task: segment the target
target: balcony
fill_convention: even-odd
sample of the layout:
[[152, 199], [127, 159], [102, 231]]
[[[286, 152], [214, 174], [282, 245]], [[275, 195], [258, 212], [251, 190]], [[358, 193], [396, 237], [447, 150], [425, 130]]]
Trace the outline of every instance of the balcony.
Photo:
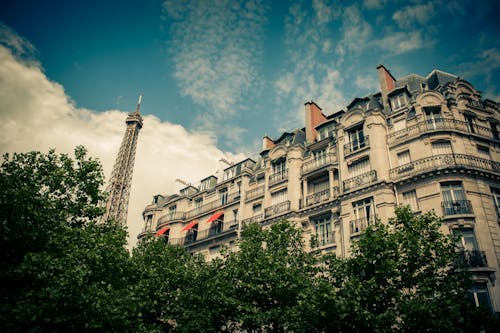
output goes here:
[[250, 224], [252, 223], [261, 222], [264, 218], [263, 214], [257, 214], [259, 215], [254, 215], [254, 216], [243, 220], [242, 223], [244, 225]]
[[290, 201], [288, 200], [283, 202], [282, 202], [266, 208], [265, 211], [265, 216], [266, 218], [290, 211]]
[[214, 210], [218, 208], [232, 203], [233, 202], [238, 201], [240, 197], [240, 193], [235, 193], [231, 195], [227, 195], [224, 197], [220, 197], [219, 199], [206, 203], [199, 207], [197, 207], [189, 211], [185, 215], [185, 219], [192, 219], [198, 216], [203, 214]]
[[[228, 232], [237, 231], [238, 221], [236, 220], [231, 220], [233, 221], [221, 222], [218, 224], [212, 224], [209, 229], [207, 229], [195, 232], [189, 232], [185, 237], [175, 238], [169, 238], [169, 244], [173, 245], [177, 245], [186, 246], [201, 242], [206, 240], [227, 234]], [[211, 223], [216, 223], [215, 221]]]
[[426, 172], [449, 168], [453, 168], [457, 167], [475, 169], [482, 171], [494, 172], [499, 173], [500, 171], [500, 163], [490, 160], [462, 154], [444, 154], [440, 155], [436, 155], [421, 159], [415, 161], [392, 169], [390, 171], [390, 179], [397, 180], [414, 176]]
[[369, 147], [369, 136], [365, 136], [363, 140], [355, 141], [344, 144], [344, 156], [348, 156], [347, 155], [355, 152], [363, 148], [365, 148]]
[[388, 134], [387, 137], [388, 143], [390, 144], [416, 137], [417, 136], [424, 133], [429, 133], [434, 131], [447, 130], [452, 130], [467, 134], [472, 133], [479, 136], [491, 139], [495, 139], [495, 136], [491, 128], [480, 126], [475, 124], [471, 126], [468, 122], [452, 119], [440, 118], [442, 119], [428, 120], [421, 121], [414, 125], [398, 131]]
[[169, 223], [175, 221], [181, 221], [185, 220], [186, 213], [182, 212], [171, 212], [173, 213], [168, 213], [165, 215], [159, 218], [158, 222], [158, 226]]
[[344, 191], [350, 191], [372, 183], [376, 181], [377, 181], [377, 177], [376, 170], [372, 170], [368, 172], [348, 179], [344, 181], [343, 182]]
[[269, 176], [269, 186], [276, 184], [287, 179], [288, 177], [288, 170], [285, 170], [285, 171], [273, 174]]
[[307, 196], [306, 199], [306, 206], [310, 206], [316, 204], [327, 201], [330, 199], [330, 189], [325, 189], [327, 190], [320, 191]]
[[355, 236], [358, 235], [364, 230], [372, 223], [373, 223], [373, 219], [371, 218], [367, 219], [366, 217], [357, 219], [350, 221], [350, 232], [351, 236]]
[[251, 200], [260, 197], [264, 195], [264, 191], [265, 189], [264, 185], [261, 185], [253, 189], [246, 192], [246, 200]]
[[486, 267], [488, 266], [486, 256], [484, 251], [474, 250], [461, 250], [458, 254], [458, 263], [463, 265], [468, 268], [475, 268]]
[[338, 162], [337, 161], [337, 159], [336, 155], [332, 154], [328, 154], [322, 158], [313, 159], [304, 163], [302, 166], [302, 174], [306, 174], [313, 171], [321, 168], [327, 165]]
[[473, 214], [473, 211], [472, 206], [470, 200], [457, 200], [453, 201], [443, 201], [442, 203], [443, 211], [443, 215], [445, 216], [456, 215], [469, 214]]

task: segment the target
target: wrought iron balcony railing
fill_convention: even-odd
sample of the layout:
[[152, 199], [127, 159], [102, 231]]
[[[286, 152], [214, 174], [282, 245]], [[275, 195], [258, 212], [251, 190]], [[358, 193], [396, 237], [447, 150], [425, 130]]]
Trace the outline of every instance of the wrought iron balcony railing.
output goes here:
[[473, 209], [470, 200], [456, 200], [454, 201], [443, 201], [442, 203], [443, 211], [443, 215], [446, 216], [454, 215], [467, 214], [473, 214]]
[[306, 206], [308, 206], [316, 204], [327, 201], [330, 199], [330, 189], [325, 189], [327, 190], [320, 191], [307, 196], [306, 199]]
[[343, 181], [344, 192], [345, 191], [349, 191], [372, 183], [376, 181], [377, 181], [377, 177], [376, 170], [372, 170], [368, 172], [348, 179]]
[[318, 169], [326, 165], [337, 162], [337, 156], [334, 154], [328, 154], [324, 156], [319, 158], [313, 158], [312, 160], [305, 162], [302, 166], [302, 174], [305, 174]]
[[260, 222], [262, 221], [264, 217], [263, 214], [257, 214], [259, 215], [254, 215], [254, 216], [243, 220], [242, 223], [244, 225], [245, 225], [256, 222]]
[[500, 173], [500, 163], [491, 160], [463, 154], [443, 154], [441, 155], [435, 155], [414, 161], [410, 163], [397, 167], [390, 170], [390, 178], [394, 180], [414, 176], [424, 172], [456, 167], [462, 167]]
[[414, 125], [398, 131], [388, 134], [387, 138], [389, 144], [399, 141], [409, 139], [424, 133], [440, 130], [453, 130], [464, 133], [472, 133], [486, 138], [495, 139], [495, 136], [491, 128], [486, 127], [474, 124], [472, 125], [465, 121], [441, 118], [439, 119], [421, 121]]
[[218, 222], [211, 222], [216, 224], [212, 224], [209, 229], [204, 229], [206, 230], [188, 232], [188, 233], [185, 237], [175, 238], [169, 238], [168, 242], [172, 245], [189, 245], [211, 238], [226, 234], [226, 232], [231, 231], [237, 231], [238, 221], [233, 219], [232, 221]]
[[351, 236], [353, 236], [357, 235], [367, 228], [367, 226], [374, 222], [373, 218], [369, 218], [364, 217], [364, 218], [355, 219], [350, 221], [350, 232]]
[[344, 155], [347, 155], [355, 152], [363, 148], [369, 147], [369, 136], [365, 136], [362, 140], [357, 140], [344, 144]]
[[183, 220], [186, 218], [186, 213], [184, 212], [171, 212], [173, 213], [168, 213], [165, 215], [160, 217], [158, 221], [158, 225], [166, 224], [167, 223], [178, 220], [182, 221]]
[[264, 185], [261, 185], [253, 189], [246, 192], [246, 200], [249, 200], [254, 199], [260, 197], [264, 195], [264, 191], [265, 189]]
[[458, 258], [459, 264], [461, 264], [468, 268], [475, 268], [486, 267], [488, 266], [486, 256], [484, 251], [474, 250], [461, 250], [458, 254]]
[[203, 214], [234, 202], [239, 200], [241, 194], [237, 193], [232, 193], [234, 194], [223, 196], [225, 197], [220, 197], [216, 200], [211, 201], [207, 203], [205, 203], [201, 206], [193, 209], [187, 212], [184, 219], [192, 219], [198, 216]]
[[273, 185], [287, 179], [288, 177], [288, 170], [285, 170], [285, 171], [273, 174], [269, 176], [269, 185]]
[[266, 208], [265, 211], [265, 218], [277, 215], [281, 213], [284, 213], [289, 211], [290, 209], [290, 201], [288, 200], [283, 202], [282, 202]]

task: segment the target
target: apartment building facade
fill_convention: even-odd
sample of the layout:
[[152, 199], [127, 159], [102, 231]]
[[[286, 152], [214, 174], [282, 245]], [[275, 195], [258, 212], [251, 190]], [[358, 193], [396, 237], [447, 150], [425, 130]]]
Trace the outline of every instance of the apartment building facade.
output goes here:
[[187, 186], [174, 195], [156, 195], [143, 212], [145, 226], [138, 239], [153, 233], [170, 243], [184, 246], [188, 251], [202, 253], [208, 259], [218, 256], [222, 246], [232, 247], [238, 237], [244, 224], [257, 221], [265, 227], [280, 219], [287, 219], [303, 229], [306, 238], [314, 239], [310, 246], [311, 250], [335, 252], [340, 257], [349, 255], [350, 245], [376, 217], [385, 222], [394, 215], [394, 208], [401, 204], [409, 205], [416, 214], [432, 210], [444, 217], [443, 232], [456, 234], [459, 240], [458, 247], [474, 276], [471, 299], [500, 313], [500, 288], [494, 279], [500, 265], [500, 104], [486, 99], [471, 84], [455, 75], [435, 70], [425, 77], [411, 74], [396, 80], [384, 66], [377, 67], [381, 91], [362, 98], [356, 98], [343, 110], [326, 116], [315, 102], [305, 102], [305, 127], [284, 133], [276, 140], [265, 136], [259, 158], [244, 160], [225, 169], [221, 180], [213, 175], [201, 180], [199, 187]]

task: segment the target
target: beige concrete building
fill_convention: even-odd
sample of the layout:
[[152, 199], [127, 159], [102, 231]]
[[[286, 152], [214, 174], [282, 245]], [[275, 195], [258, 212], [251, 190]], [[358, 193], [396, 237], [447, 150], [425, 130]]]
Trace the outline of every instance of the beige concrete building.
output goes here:
[[351, 243], [376, 216], [385, 222], [394, 214], [395, 205], [407, 204], [417, 213], [433, 210], [444, 217], [443, 231], [459, 234], [461, 252], [474, 274], [474, 287], [470, 297], [478, 304], [485, 304], [500, 313], [500, 287], [494, 280], [500, 261], [500, 103], [481, 99], [481, 93], [466, 81], [454, 75], [437, 70], [424, 77], [412, 74], [396, 80], [382, 64], [377, 68], [381, 92], [361, 98], [356, 98], [343, 110], [327, 115], [313, 102], [305, 103], [305, 128], [283, 133], [277, 140], [264, 136], [259, 159], [247, 159], [225, 169], [222, 179], [212, 176], [202, 179], [199, 186], [186, 186], [179, 194], [154, 196], [153, 203], [144, 209], [145, 228], [139, 239], [150, 233], [156, 233], [170, 243], [183, 245], [187, 250], [204, 254], [208, 260], [218, 255], [222, 246], [232, 246], [245, 223], [257, 221], [265, 226], [282, 219], [287, 219], [303, 229], [307, 238], [317, 238], [312, 250], [334, 252], [339, 256], [348, 256]]

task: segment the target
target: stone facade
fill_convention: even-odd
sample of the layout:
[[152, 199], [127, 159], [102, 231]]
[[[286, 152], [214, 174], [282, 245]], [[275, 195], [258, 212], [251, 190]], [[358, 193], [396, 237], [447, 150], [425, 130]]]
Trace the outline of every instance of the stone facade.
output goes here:
[[225, 169], [222, 179], [211, 176], [202, 180], [198, 187], [188, 186], [175, 195], [157, 195], [144, 211], [145, 229], [137, 238], [142, 239], [147, 233], [156, 233], [170, 243], [183, 245], [190, 251], [204, 254], [208, 260], [217, 256], [221, 247], [233, 245], [245, 223], [257, 221], [265, 226], [282, 219], [287, 219], [303, 229], [306, 237], [315, 239], [310, 250], [335, 252], [338, 256], [348, 256], [351, 244], [363, 229], [377, 217], [385, 222], [394, 215], [394, 208], [401, 204], [410, 205], [416, 214], [432, 210], [444, 217], [443, 232], [459, 234], [461, 252], [474, 274], [474, 288], [471, 295], [475, 302], [489, 305], [495, 312], [500, 312], [500, 287], [494, 281], [500, 262], [500, 104], [490, 100], [483, 100], [480, 93], [468, 82], [451, 74], [435, 70], [425, 77], [413, 74], [396, 80], [382, 64], [377, 68], [381, 92], [361, 98], [356, 98], [343, 110], [326, 116], [314, 102], [305, 103], [305, 128], [284, 133], [276, 140], [264, 136], [263, 148], [258, 159], [247, 159]]

